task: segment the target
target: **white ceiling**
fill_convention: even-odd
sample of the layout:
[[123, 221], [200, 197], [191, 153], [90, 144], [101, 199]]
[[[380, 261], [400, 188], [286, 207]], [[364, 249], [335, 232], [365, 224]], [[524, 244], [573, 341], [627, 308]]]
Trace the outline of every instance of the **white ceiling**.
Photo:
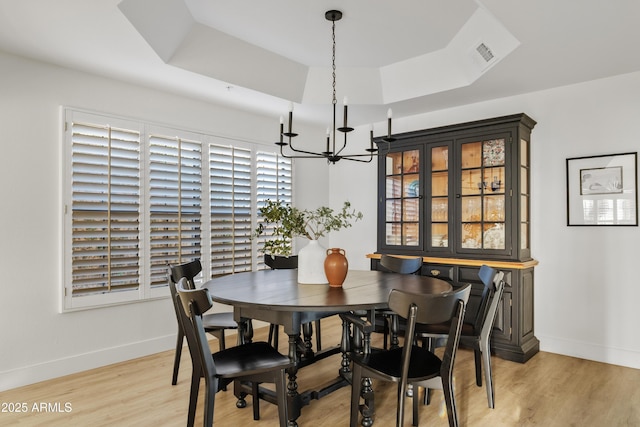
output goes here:
[[[278, 117], [294, 102], [298, 118], [325, 125], [331, 98], [331, 24], [323, 15], [330, 9], [340, 9], [345, 17], [336, 23], [337, 98], [340, 105], [344, 95], [349, 97], [351, 119], [355, 125], [384, 121], [387, 109], [392, 107], [396, 118], [475, 102], [571, 84], [640, 70], [640, 57], [637, 44], [640, 39], [640, 0], [395, 0], [313, 0], [233, 0], [0, 0], [0, 50], [139, 84]], [[490, 63], [483, 62], [474, 49], [483, 42], [495, 56]]]

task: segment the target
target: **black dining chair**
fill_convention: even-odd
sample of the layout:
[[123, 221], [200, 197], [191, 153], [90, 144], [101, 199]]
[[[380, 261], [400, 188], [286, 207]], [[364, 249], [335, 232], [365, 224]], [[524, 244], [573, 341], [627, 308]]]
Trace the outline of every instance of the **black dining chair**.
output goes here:
[[[471, 286], [467, 285], [456, 290], [440, 294], [417, 294], [394, 290], [389, 294], [388, 307], [399, 316], [405, 319], [407, 327], [403, 346], [386, 350], [370, 351], [370, 345], [363, 346], [361, 351], [355, 351], [350, 354], [353, 361], [350, 426], [356, 427], [360, 408], [364, 418], [361, 425], [370, 425], [375, 412], [374, 396], [371, 379], [398, 383], [396, 426], [403, 426], [405, 393], [409, 384], [420, 385], [439, 383], [444, 391], [448, 417], [450, 426], [457, 426], [458, 422], [453, 385], [453, 368], [464, 315], [465, 306], [469, 297]], [[414, 344], [413, 335], [416, 325], [444, 323], [449, 321], [450, 327], [446, 347], [442, 359], [426, 348]], [[365, 343], [371, 342], [368, 336], [372, 329], [371, 325], [363, 324], [358, 316], [343, 314], [343, 319], [352, 317], [354, 327], [361, 328]], [[414, 405], [413, 426], [418, 424], [417, 405]], [[364, 400], [364, 404], [360, 405], [361, 396]]]
[[[203, 326], [206, 331], [214, 336], [218, 339], [220, 350], [226, 349], [225, 334], [225, 330], [238, 328], [237, 322], [234, 320], [232, 312], [224, 312], [220, 313], [212, 313], [203, 315]], [[186, 278], [188, 289], [195, 289], [194, 278], [203, 270], [199, 259], [193, 261], [169, 267], [170, 280], [175, 284], [182, 278]], [[173, 371], [172, 384], [175, 385], [177, 381], [182, 350], [184, 342], [184, 332], [178, 318], [178, 331]], [[175, 299], [175, 294], [171, 296]]]
[[[202, 314], [211, 308], [213, 303], [207, 289], [187, 289], [188, 284], [186, 278], [182, 278], [175, 286], [178, 296], [178, 308], [189, 347], [194, 368], [190, 396], [188, 426], [193, 426], [199, 389], [200, 379], [203, 375], [205, 382], [204, 427], [212, 426], [214, 421], [215, 394], [234, 381], [244, 381], [252, 383], [253, 397], [254, 419], [259, 420], [259, 400], [258, 385], [263, 382], [275, 383], [277, 407], [280, 427], [286, 427], [288, 420], [286, 369], [294, 366], [288, 357], [281, 354], [266, 342], [253, 342], [239, 345], [212, 354], [205, 332]], [[199, 375], [195, 374], [198, 369]]]
[[[477, 311], [463, 323], [460, 341], [461, 345], [473, 348], [474, 354], [476, 381], [477, 386], [482, 387], [482, 373], [484, 365], [485, 380], [489, 408], [494, 408], [495, 402], [492, 376], [490, 338], [505, 285], [504, 278], [504, 272], [496, 270], [486, 265], [482, 265], [477, 275], [484, 285]], [[438, 324], [417, 327], [416, 338], [423, 340], [423, 344], [432, 351], [445, 339], [448, 333], [448, 323]], [[429, 403], [429, 389], [425, 393], [425, 403]]]

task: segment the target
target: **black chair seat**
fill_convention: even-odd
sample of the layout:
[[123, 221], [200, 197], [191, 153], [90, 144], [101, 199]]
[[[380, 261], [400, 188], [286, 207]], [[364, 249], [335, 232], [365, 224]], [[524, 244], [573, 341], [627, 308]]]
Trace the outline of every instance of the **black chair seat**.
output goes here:
[[[290, 362], [289, 358], [281, 354], [266, 342], [255, 342], [229, 348], [213, 354], [214, 363], [216, 368], [216, 375], [222, 378], [230, 377], [235, 378], [246, 375], [247, 376], [286, 364]], [[237, 375], [240, 371], [243, 375]]]
[[[353, 358], [358, 359], [358, 363], [365, 365], [372, 371], [376, 373], [375, 377], [391, 381], [400, 377], [401, 375], [403, 348], [399, 347], [385, 351], [375, 351], [370, 354], [362, 356], [354, 355]], [[412, 349], [409, 365], [408, 378], [408, 383], [426, 380], [440, 375], [440, 370], [442, 362], [436, 355], [424, 348], [414, 345]]]

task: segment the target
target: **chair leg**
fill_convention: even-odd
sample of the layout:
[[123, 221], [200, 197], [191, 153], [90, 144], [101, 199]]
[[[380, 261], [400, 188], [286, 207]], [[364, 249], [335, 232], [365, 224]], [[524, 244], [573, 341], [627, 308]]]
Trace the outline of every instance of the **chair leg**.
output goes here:
[[488, 407], [492, 409], [495, 407], [494, 398], [494, 391], [492, 377], [491, 352], [487, 347], [483, 353], [484, 364], [485, 378], [485, 385], [487, 393]]
[[316, 320], [315, 323], [316, 346], [316, 352], [321, 351], [322, 347], [321, 342], [321, 327], [320, 320]]
[[404, 406], [406, 391], [405, 393], [407, 387], [400, 382], [398, 383], [397, 400], [397, 411], [396, 424], [398, 427], [402, 427], [404, 424]]
[[350, 427], [357, 427], [359, 411], [359, 406], [361, 390], [362, 380], [361, 376], [362, 374], [361, 367], [355, 363], [352, 370], [352, 379], [351, 398], [350, 421]]
[[275, 324], [270, 324], [269, 331], [268, 339], [268, 343], [274, 347], [274, 348], [278, 349], [278, 344], [279, 326]]
[[220, 333], [218, 337], [219, 343], [219, 347], [221, 351], [226, 349], [225, 334], [224, 329], [220, 330]]
[[197, 401], [199, 390], [200, 381], [201, 377], [199, 372], [192, 372], [192, 376], [190, 394], [189, 403], [188, 416], [187, 427], [193, 427], [195, 422], [196, 409], [197, 405]]
[[205, 391], [205, 405], [204, 412], [205, 410], [204, 419], [204, 427], [209, 427], [213, 426], [214, 413], [215, 399], [216, 392], [218, 389], [218, 380], [214, 377], [207, 383], [207, 387]]
[[252, 394], [252, 398], [253, 416], [254, 420], [258, 420], [260, 419], [259, 396], [259, 387], [260, 383], [254, 380], [251, 384]]
[[412, 411], [412, 426], [418, 426], [419, 424], [419, 402], [419, 391], [420, 387], [418, 385], [414, 385], [413, 388]]
[[483, 353], [479, 347], [480, 346], [476, 346], [476, 348], [474, 348], [474, 359], [475, 367], [476, 383], [478, 387], [482, 387], [482, 364], [481, 360], [483, 355], [481, 354]]
[[458, 427], [457, 410], [456, 411], [455, 397], [451, 377], [448, 381], [443, 378], [443, 389], [447, 410], [448, 419], [450, 427]]
[[287, 397], [286, 370], [282, 368], [277, 374], [274, 380], [276, 392], [278, 412], [279, 418], [279, 423], [280, 427], [286, 427], [288, 423], [289, 409], [287, 403]]
[[174, 361], [173, 374], [172, 381], [172, 385], [176, 385], [177, 381], [182, 350], [184, 338], [184, 333], [181, 327], [179, 327], [178, 330], [177, 340]]

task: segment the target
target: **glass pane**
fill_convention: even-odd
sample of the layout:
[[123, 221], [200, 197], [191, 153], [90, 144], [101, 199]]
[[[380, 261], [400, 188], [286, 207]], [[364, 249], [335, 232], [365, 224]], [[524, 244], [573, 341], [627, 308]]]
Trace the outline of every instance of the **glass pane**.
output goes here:
[[481, 246], [482, 231], [481, 224], [471, 224], [467, 223], [465, 224], [461, 224], [462, 230], [462, 248], [480, 248]]
[[522, 194], [521, 199], [521, 216], [520, 220], [523, 222], [528, 222], [529, 218], [528, 217], [529, 212], [528, 201], [528, 197]]
[[521, 249], [527, 249], [529, 244], [528, 239], [528, 224], [522, 222], [521, 227]]
[[402, 196], [401, 190], [402, 186], [401, 185], [401, 176], [395, 176], [391, 177], [386, 177], [386, 198], [398, 198]]
[[482, 163], [482, 142], [474, 142], [472, 143], [468, 143], [462, 144], [461, 157], [461, 166], [464, 170], [464, 168], [469, 168], [480, 167]]
[[407, 199], [403, 200], [403, 221], [419, 221], [419, 199]]
[[402, 173], [402, 153], [391, 153], [386, 155], [386, 175], [389, 175]]
[[431, 206], [432, 210], [431, 215], [432, 216], [431, 220], [435, 222], [444, 222], [448, 221], [448, 198], [433, 198]]
[[520, 168], [521, 174], [521, 193], [524, 194], [528, 194], [528, 169], [523, 167]]
[[400, 221], [401, 217], [401, 200], [387, 200], [386, 205], [386, 221]]
[[483, 162], [484, 166], [488, 167], [495, 166], [500, 166], [505, 164], [505, 139], [497, 139], [483, 142]]
[[473, 169], [471, 170], [462, 171], [461, 176], [461, 194], [466, 195], [480, 194], [483, 184], [483, 180], [481, 177], [481, 169]]
[[409, 246], [417, 246], [419, 242], [419, 223], [411, 223], [409, 224], [403, 224], [403, 244]]
[[505, 210], [504, 195], [491, 195], [489, 196], [485, 196], [484, 203], [484, 221], [505, 221]]
[[448, 240], [447, 229], [448, 225], [440, 223], [441, 224], [432, 224], [431, 245], [433, 247], [448, 247]]
[[527, 166], [529, 165], [528, 152], [528, 141], [521, 139], [520, 142], [520, 155], [521, 163], [519, 163], [523, 166]]
[[448, 147], [444, 146], [445, 147], [436, 147], [432, 148], [431, 157], [431, 170], [437, 171], [440, 170], [447, 170], [449, 161], [449, 152]]
[[394, 223], [388, 223], [386, 226], [386, 245], [401, 245], [402, 242], [401, 237], [401, 228], [400, 224]]
[[404, 161], [403, 166], [403, 173], [419, 173], [419, 150], [412, 150], [410, 151], [404, 151], [403, 154]]
[[461, 200], [461, 214], [463, 222], [476, 221], [481, 221], [481, 205], [482, 207], [481, 197], [463, 197]]
[[432, 196], [448, 196], [448, 172], [437, 172], [432, 174]]
[[411, 174], [409, 175], [405, 175], [403, 179], [404, 179], [404, 188], [403, 197], [419, 197], [419, 174]]
[[484, 180], [483, 184], [486, 192], [500, 193], [504, 191], [504, 167], [493, 167], [491, 168], [486, 168], [484, 171]]
[[497, 223], [493, 224], [485, 224], [484, 239], [484, 249], [505, 249], [505, 244], [504, 223]]

